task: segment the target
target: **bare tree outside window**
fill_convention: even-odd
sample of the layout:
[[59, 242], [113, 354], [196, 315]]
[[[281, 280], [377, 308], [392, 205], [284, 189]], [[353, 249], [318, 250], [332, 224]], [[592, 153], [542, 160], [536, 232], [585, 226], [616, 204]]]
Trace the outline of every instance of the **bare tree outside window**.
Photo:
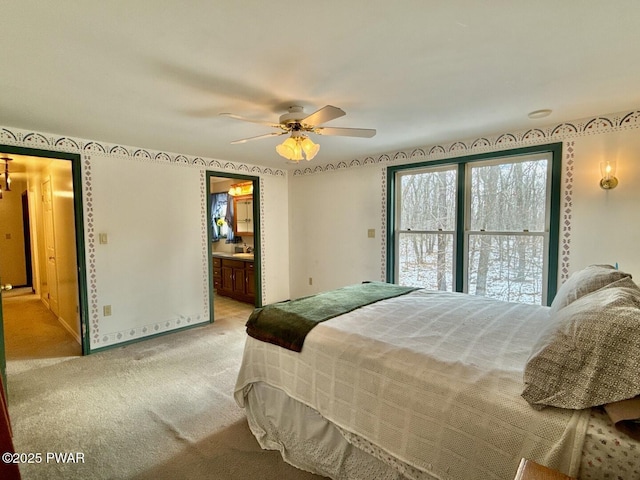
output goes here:
[[[464, 209], [455, 205], [458, 194], [457, 164], [398, 172], [399, 185], [397, 239], [397, 279], [400, 284], [416, 286], [436, 290], [454, 291], [456, 248], [464, 248], [464, 269], [464, 292], [515, 302], [541, 304], [544, 296], [545, 263], [548, 253], [549, 195], [550, 157], [539, 154], [466, 163], [465, 171]], [[456, 245], [456, 212], [464, 212], [464, 245]]]
[[449, 167], [445, 169], [424, 171], [420, 173], [403, 176], [401, 182], [401, 192], [402, 204], [400, 220], [399, 247], [399, 284], [415, 286], [437, 290], [453, 290], [453, 252], [456, 217], [456, 191], [457, 173], [455, 168]]

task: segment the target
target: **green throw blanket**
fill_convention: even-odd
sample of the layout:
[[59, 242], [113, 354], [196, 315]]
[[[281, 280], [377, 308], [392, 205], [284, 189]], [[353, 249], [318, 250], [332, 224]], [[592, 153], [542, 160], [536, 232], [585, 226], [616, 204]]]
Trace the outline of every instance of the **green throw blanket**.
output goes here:
[[268, 305], [254, 310], [247, 323], [247, 333], [256, 339], [278, 345], [297, 352], [301, 351], [306, 335], [319, 323], [381, 300], [402, 295], [418, 289], [413, 287], [406, 287], [380, 282], [373, 282], [349, 286], [307, 297]]

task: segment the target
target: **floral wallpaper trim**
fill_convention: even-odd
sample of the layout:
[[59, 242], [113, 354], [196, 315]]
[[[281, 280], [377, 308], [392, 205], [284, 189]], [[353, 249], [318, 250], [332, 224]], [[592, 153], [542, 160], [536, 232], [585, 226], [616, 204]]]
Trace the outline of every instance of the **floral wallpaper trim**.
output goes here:
[[225, 170], [254, 175], [288, 176], [285, 170], [221, 160], [203, 158], [139, 148], [106, 143], [50, 134], [46, 134], [9, 127], [0, 127], [0, 144], [5, 144], [72, 153], [84, 154], [99, 153], [120, 157], [127, 157], [150, 160], [162, 163], [171, 163], [202, 168]]
[[482, 153], [533, 145], [563, 141], [580, 136], [623, 130], [640, 128], [640, 110], [600, 116], [538, 128], [518, 131], [445, 144], [428, 146], [392, 153], [388, 153], [345, 161], [341, 161], [336, 164], [318, 165], [301, 169], [293, 170], [292, 176], [300, 176], [384, 163], [423, 161]]
[[559, 269], [561, 284], [569, 278], [569, 265], [571, 237], [571, 225], [573, 198], [574, 157], [575, 155], [575, 141], [569, 141], [565, 143], [563, 150], [565, 155], [564, 162], [564, 190], [563, 201], [561, 209], [560, 230], [560, 262]]

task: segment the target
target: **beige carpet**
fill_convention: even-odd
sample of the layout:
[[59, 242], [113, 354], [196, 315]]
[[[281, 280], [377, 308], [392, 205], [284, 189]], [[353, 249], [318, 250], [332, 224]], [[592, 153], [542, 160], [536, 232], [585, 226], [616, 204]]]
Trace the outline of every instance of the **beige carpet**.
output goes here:
[[[217, 317], [216, 323], [84, 357], [61, 355], [57, 350], [48, 358], [33, 358], [22, 349], [13, 352], [11, 325], [8, 325], [8, 380], [10, 413], [14, 431], [14, 444], [18, 452], [42, 453], [43, 463], [20, 466], [24, 479], [317, 479], [321, 478], [296, 469], [283, 462], [278, 452], [262, 451], [247, 427], [244, 411], [235, 404], [232, 394], [244, 344], [244, 323], [249, 311], [240, 307], [240, 313]], [[46, 453], [79, 452], [84, 459], [83, 463], [46, 462]], [[6, 299], [4, 317], [16, 318], [14, 299]]]

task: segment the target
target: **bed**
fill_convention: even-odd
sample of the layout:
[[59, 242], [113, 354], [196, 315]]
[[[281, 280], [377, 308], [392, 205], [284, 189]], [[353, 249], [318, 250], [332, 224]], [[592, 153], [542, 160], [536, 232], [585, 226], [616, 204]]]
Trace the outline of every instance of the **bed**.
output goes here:
[[[272, 330], [262, 340], [250, 325], [235, 391], [236, 402], [246, 410], [249, 426], [262, 448], [280, 451], [285, 461], [301, 469], [335, 479], [513, 479], [521, 458], [527, 458], [580, 479], [640, 479], [640, 441], [634, 439], [635, 417], [623, 413], [616, 426], [603, 407], [636, 400], [640, 390], [640, 291], [628, 275], [609, 266], [593, 265], [573, 275], [558, 292], [551, 307], [510, 303], [459, 293], [412, 290], [332, 311], [306, 331], [300, 349], [277, 340]], [[278, 306], [304, 305], [314, 299], [299, 299]], [[373, 288], [366, 285], [339, 289], [343, 296], [354, 289]], [[251, 318], [259, 317], [264, 312], [258, 308]], [[597, 331], [585, 332], [584, 324]], [[579, 339], [579, 348], [569, 338]]]

